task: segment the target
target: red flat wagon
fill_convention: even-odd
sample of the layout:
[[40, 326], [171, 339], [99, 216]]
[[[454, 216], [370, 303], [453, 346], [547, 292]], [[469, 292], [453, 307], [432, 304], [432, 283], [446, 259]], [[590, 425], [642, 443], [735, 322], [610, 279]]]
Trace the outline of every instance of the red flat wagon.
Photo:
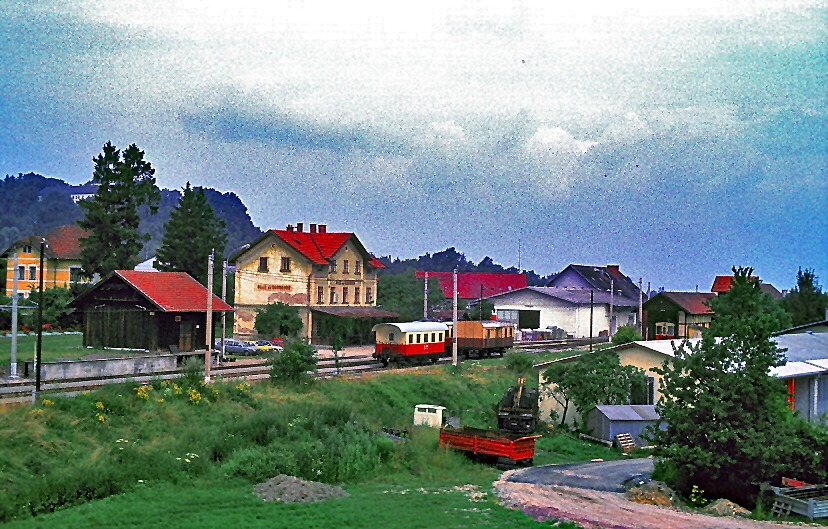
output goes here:
[[445, 427], [441, 429], [439, 438], [441, 446], [446, 446], [465, 452], [469, 455], [497, 461], [499, 467], [513, 467], [517, 465], [531, 465], [533, 460], [536, 440], [541, 435], [532, 435], [506, 434], [499, 432], [468, 427], [460, 428]]

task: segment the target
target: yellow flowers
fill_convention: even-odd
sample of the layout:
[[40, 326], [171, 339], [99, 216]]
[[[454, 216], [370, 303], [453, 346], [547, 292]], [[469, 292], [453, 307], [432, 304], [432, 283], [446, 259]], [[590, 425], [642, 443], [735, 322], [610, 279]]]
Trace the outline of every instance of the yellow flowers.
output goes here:
[[50, 407], [54, 406], [55, 402], [49, 399], [43, 399], [42, 404], [45, 407]]
[[197, 390], [193, 389], [189, 389], [187, 392], [190, 403], [197, 405], [199, 404], [202, 398], [200, 393]]
[[136, 392], [136, 398], [143, 400], [148, 400], [149, 394], [153, 389], [151, 385], [146, 385], [146, 384], [134, 389]]
[[105, 410], [105, 406], [104, 405], [101, 401], [97, 401], [95, 405], [95, 406], [98, 410], [103, 411]]
[[99, 422], [104, 423], [106, 422], [106, 418], [103, 414], [99, 413], [96, 413], [95, 417]]

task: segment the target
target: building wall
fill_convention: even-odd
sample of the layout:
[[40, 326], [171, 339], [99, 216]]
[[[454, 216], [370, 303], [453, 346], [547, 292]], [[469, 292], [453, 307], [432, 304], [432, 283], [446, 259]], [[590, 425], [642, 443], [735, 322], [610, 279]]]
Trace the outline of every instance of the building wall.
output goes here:
[[[244, 337], [250, 337], [256, 334], [254, 327], [256, 312], [268, 304], [279, 302], [300, 308], [299, 314], [304, 325], [300, 335], [310, 340], [312, 336], [313, 317], [309, 307], [376, 306], [377, 288], [377, 278], [375, 269], [366, 266], [366, 262], [370, 257], [361, 253], [352, 240], [347, 241], [330, 260], [336, 262], [336, 270], [331, 272], [331, 266], [315, 264], [278, 237], [274, 235], [266, 238], [239, 257], [236, 262], [235, 287], [235, 313], [234, 334]], [[282, 257], [290, 258], [290, 271], [281, 271]], [[268, 259], [268, 268], [266, 272], [260, 271], [260, 261], [263, 257]], [[342, 298], [347, 288], [347, 302]], [[320, 301], [319, 288], [323, 294]]]
[[[24, 297], [28, 297], [30, 291], [39, 289], [40, 267], [39, 246], [33, 246], [29, 252], [24, 252], [25, 247], [19, 246], [8, 251], [7, 267], [5, 272], [6, 276], [6, 296], [11, 296], [13, 291], [13, 284], [15, 271], [14, 266], [14, 253], [18, 252], [18, 267], [23, 266], [25, 270], [24, 279], [18, 279], [18, 290]], [[70, 287], [70, 268], [81, 268], [80, 261], [64, 259], [46, 258], [44, 262], [44, 288], [65, 287]], [[35, 267], [35, 279], [30, 279], [30, 267]]]

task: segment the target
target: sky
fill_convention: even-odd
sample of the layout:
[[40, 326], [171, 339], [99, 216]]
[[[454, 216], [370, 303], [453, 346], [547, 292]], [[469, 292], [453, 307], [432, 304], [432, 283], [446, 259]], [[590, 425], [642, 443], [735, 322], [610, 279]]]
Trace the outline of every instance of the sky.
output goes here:
[[708, 291], [716, 275], [729, 273], [733, 265], [752, 266], [762, 279], [786, 290], [794, 286], [798, 267], [814, 269], [822, 284], [828, 283], [828, 81], [828, 4], [824, 1], [528, 1], [317, 2], [310, 0], [266, 1], [0, 1], [0, 174], [37, 173], [80, 184], [91, 179], [94, 158], [108, 140], [122, 149], [135, 142], [155, 168], [159, 187], [182, 188], [186, 182], [238, 194], [258, 227], [276, 230], [297, 222], [327, 224], [329, 231], [354, 231], [371, 253], [406, 258], [454, 247], [476, 262], [488, 255], [501, 264], [551, 274], [570, 264], [619, 264], [624, 273], [655, 288]]

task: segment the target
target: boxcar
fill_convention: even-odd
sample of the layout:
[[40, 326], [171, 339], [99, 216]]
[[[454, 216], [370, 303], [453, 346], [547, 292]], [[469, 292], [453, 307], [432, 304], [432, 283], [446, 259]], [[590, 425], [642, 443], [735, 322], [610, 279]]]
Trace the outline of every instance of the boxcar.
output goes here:
[[[458, 354], [467, 358], [472, 357], [482, 358], [494, 354], [503, 355], [514, 343], [514, 328], [512, 323], [496, 321], [457, 321]], [[453, 323], [447, 323], [448, 329], [446, 343], [447, 351], [451, 351], [453, 336]]]
[[446, 324], [438, 322], [409, 322], [405, 323], [384, 323], [375, 325], [372, 329], [376, 336], [376, 343], [373, 355], [386, 366], [392, 362], [411, 362], [434, 361], [445, 355], [445, 345], [448, 328]]

